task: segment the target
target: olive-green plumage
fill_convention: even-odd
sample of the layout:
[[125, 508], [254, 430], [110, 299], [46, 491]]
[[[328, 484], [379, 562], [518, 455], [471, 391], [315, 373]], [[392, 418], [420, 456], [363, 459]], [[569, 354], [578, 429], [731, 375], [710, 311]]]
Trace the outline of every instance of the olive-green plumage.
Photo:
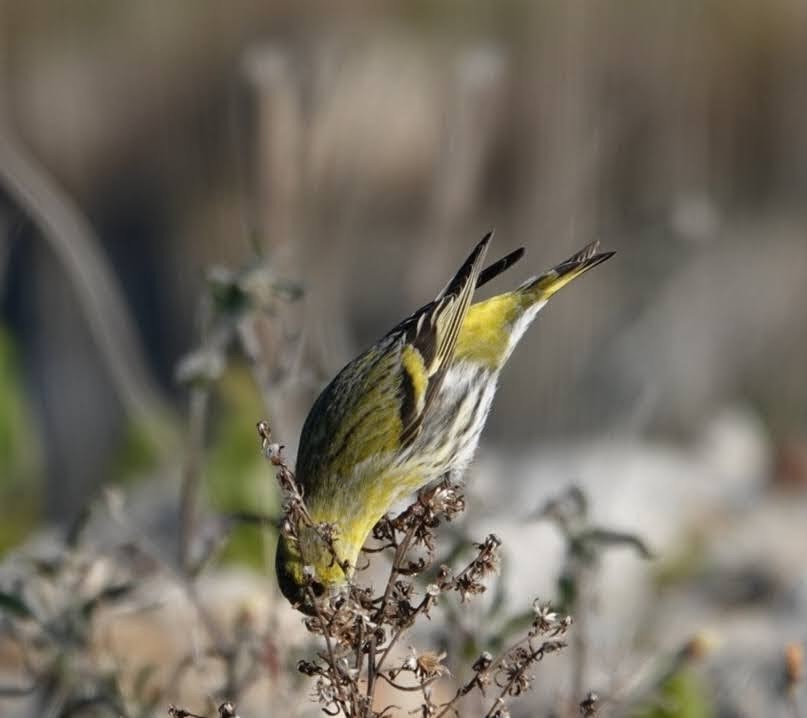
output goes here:
[[[553, 293], [614, 253], [597, 253], [597, 243], [590, 244], [571, 258], [511, 291], [472, 305], [473, 290], [498, 275], [523, 256], [520, 249], [482, 270], [491, 235], [487, 234], [438, 297], [394, 328], [382, 339], [343, 368], [315, 401], [302, 430], [296, 470], [310, 515], [316, 523], [327, 522], [336, 525], [336, 548], [340, 561], [353, 566], [373, 526], [396, 501], [427, 484], [448, 474], [459, 477], [472, 458], [494, 395], [499, 372], [530, 322]], [[302, 528], [299, 544], [280, 537], [276, 561], [279, 584], [286, 598], [304, 610], [305, 566], [311, 567], [316, 592], [344, 583], [348, 577], [315, 530]]]

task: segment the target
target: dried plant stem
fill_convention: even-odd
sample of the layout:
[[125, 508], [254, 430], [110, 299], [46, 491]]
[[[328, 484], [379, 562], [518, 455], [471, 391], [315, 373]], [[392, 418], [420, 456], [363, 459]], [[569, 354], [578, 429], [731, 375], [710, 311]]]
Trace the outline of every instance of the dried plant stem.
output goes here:
[[576, 624], [571, 643], [571, 668], [572, 674], [571, 687], [571, 697], [569, 713], [573, 716], [577, 711], [576, 702], [579, 696], [583, 695], [585, 691], [585, 677], [588, 651], [585, 597], [587, 586], [585, 578], [581, 575], [578, 579], [578, 589], [581, 597], [569, 608], [576, 618]]
[[513, 673], [509, 679], [501, 689], [499, 694], [493, 702], [489, 710], [485, 715], [485, 718], [492, 718], [497, 708], [502, 705], [506, 696], [509, 695], [517, 681], [523, 677], [528, 667], [535, 661], [542, 657], [545, 644], [542, 644], [542, 646], [532, 651], [527, 658]]
[[[455, 696], [448, 702], [441, 706], [440, 712], [436, 714], [435, 718], [442, 718], [451, 710], [455, 710], [454, 707], [458, 701], [479, 685], [479, 673], [477, 672], [473, 678], [456, 691]], [[522, 638], [507, 649], [499, 654], [495, 659], [492, 659], [486, 670], [489, 674], [498, 667], [506, 655], [527, 642], [528, 638]]]
[[425, 596], [410, 615], [408, 623], [400, 627], [393, 635], [375, 666], [375, 671], [379, 673], [394, 647], [403, 634], [415, 621], [419, 614], [423, 613], [431, 603], [430, 596]]
[[389, 577], [378, 612], [378, 617], [383, 616], [394, 584], [400, 573], [401, 564], [410, 546], [416, 527], [413, 523], [406, 533], [403, 540], [399, 543], [393, 538], [395, 552]]
[[[348, 711], [348, 701], [344, 694], [342, 683], [338, 674], [336, 655], [333, 646], [330, 633], [327, 631], [323, 631], [323, 635], [328, 656], [328, 674], [337, 694], [337, 701], [341, 709], [346, 715], [351, 715]], [[315, 615], [322, 625], [326, 624], [315, 600], [314, 592], [309, 588], [307, 592], [309, 600], [314, 607]]]

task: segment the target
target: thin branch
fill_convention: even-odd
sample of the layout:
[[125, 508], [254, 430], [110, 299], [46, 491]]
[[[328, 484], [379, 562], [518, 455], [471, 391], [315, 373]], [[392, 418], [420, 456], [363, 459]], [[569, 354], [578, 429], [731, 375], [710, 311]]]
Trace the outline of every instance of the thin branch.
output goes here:
[[[349, 715], [347, 710], [348, 702], [344, 695], [341, 678], [338, 674], [337, 664], [330, 634], [327, 630], [323, 630], [322, 634], [325, 640], [328, 657], [328, 673], [331, 681], [337, 693], [340, 704], [345, 715]], [[316, 617], [319, 621], [321, 626], [324, 626], [323, 618], [312, 590], [309, 586], [306, 590], [308, 599], [313, 608]]]

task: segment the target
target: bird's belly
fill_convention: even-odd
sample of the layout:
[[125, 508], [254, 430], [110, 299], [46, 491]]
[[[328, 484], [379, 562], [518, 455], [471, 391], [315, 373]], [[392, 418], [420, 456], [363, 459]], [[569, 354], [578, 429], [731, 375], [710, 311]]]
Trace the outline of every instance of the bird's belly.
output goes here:
[[420, 465], [418, 473], [422, 475], [421, 486], [440, 478], [448, 473], [461, 474], [473, 458], [481, 432], [485, 424], [496, 388], [497, 372], [472, 362], [461, 362], [449, 368], [418, 437], [411, 447], [411, 460]]

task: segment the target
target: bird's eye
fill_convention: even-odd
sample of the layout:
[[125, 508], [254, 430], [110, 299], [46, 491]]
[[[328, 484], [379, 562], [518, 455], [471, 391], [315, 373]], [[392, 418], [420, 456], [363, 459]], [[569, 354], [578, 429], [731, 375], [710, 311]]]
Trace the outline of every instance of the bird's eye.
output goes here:
[[311, 587], [312, 591], [317, 598], [323, 596], [325, 592], [325, 586], [321, 582], [315, 581], [311, 581]]

